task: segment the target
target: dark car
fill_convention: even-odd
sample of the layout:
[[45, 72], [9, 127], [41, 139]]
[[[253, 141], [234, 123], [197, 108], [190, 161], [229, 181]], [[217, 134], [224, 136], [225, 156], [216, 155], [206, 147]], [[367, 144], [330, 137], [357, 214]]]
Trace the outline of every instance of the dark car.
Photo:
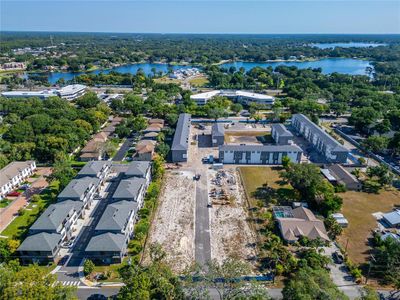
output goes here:
[[334, 252], [332, 255], [332, 257], [335, 263], [338, 264], [342, 264], [344, 260], [343, 256], [337, 252]]

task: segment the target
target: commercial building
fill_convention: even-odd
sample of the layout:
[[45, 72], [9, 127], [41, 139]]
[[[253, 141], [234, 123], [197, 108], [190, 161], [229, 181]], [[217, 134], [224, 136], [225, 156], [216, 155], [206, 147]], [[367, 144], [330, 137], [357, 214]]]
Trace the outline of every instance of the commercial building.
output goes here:
[[75, 100], [77, 98], [85, 94], [86, 92], [86, 85], [75, 84], [73, 85], [69, 85], [59, 89], [53, 89], [38, 91], [12, 91], [2, 92], [1, 95], [8, 98], [29, 98], [36, 97], [40, 99], [45, 99], [51, 97], [58, 96], [69, 101]]
[[20, 185], [30, 176], [34, 173], [36, 169], [36, 165], [35, 161], [16, 161], [10, 163], [6, 166], [0, 170], [0, 199], [4, 198], [5, 196]]
[[293, 134], [282, 124], [272, 124], [271, 127], [271, 135], [277, 145], [288, 145], [293, 143]]
[[195, 101], [197, 105], [204, 105], [211, 99], [216, 96], [222, 96], [234, 101], [246, 104], [254, 103], [270, 105], [274, 104], [274, 97], [262, 94], [245, 91], [235, 90], [216, 90], [189, 96], [191, 99]]
[[219, 146], [224, 144], [224, 137], [225, 131], [224, 124], [222, 123], [214, 123], [212, 126], [211, 132], [212, 146], [215, 147]]
[[291, 161], [296, 163], [300, 163], [302, 154], [302, 150], [298, 147], [294, 145], [284, 145], [280, 146], [272, 145], [223, 145], [219, 147], [219, 162], [226, 164], [254, 164], [275, 165], [282, 164], [282, 158], [285, 156], [289, 157]]
[[294, 209], [288, 206], [278, 206], [273, 208], [273, 213], [279, 227], [279, 229], [284, 240], [290, 243], [296, 242], [299, 238], [303, 236], [309, 239], [313, 240], [318, 238], [325, 241], [330, 241], [326, 231], [323, 221], [316, 218], [314, 214], [309, 209], [302, 206], [298, 207]]
[[191, 119], [191, 115], [189, 114], [183, 113], [179, 115], [179, 116], [173, 141], [171, 149], [171, 158], [173, 162], [186, 162], [188, 157], [188, 147], [190, 131]]
[[317, 125], [310, 120], [303, 114], [296, 114], [292, 116], [292, 125], [296, 131], [300, 134], [309, 142], [310, 142], [317, 151], [324, 156], [327, 161], [335, 163], [346, 163], [349, 150], [344, 147], [336, 140], [323, 130]]

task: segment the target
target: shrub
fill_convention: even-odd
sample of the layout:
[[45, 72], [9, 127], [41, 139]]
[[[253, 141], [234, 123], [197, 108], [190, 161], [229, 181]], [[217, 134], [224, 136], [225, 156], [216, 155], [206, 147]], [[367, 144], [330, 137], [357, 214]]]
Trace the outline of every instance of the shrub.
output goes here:
[[85, 276], [87, 276], [91, 274], [94, 270], [95, 266], [93, 262], [91, 260], [87, 259], [84, 262], [83, 271]]
[[18, 215], [21, 216], [23, 216], [25, 214], [26, 210], [24, 208], [20, 208], [18, 211]]

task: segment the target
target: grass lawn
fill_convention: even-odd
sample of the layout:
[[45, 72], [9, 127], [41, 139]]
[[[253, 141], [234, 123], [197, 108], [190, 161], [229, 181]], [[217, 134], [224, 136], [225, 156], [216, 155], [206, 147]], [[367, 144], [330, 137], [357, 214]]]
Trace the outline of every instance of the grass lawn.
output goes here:
[[153, 80], [157, 83], [165, 84], [172, 83], [179, 84], [177, 85], [181, 84], [181, 81], [178, 79], [170, 78], [167, 76], [165, 76], [160, 78], [156, 78]]
[[253, 193], [264, 184], [267, 183], [269, 187], [273, 188], [279, 193], [284, 195], [286, 194], [291, 197], [295, 197], [293, 188], [289, 185], [286, 184], [284, 185], [281, 184], [281, 179], [279, 174], [282, 169], [281, 167], [273, 167], [245, 166], [243, 167], [239, 167], [240, 172], [244, 186], [245, 191], [248, 198], [253, 206], [257, 200], [254, 196]]
[[361, 264], [367, 261], [368, 257], [369, 246], [367, 244], [367, 239], [370, 235], [372, 229], [376, 228], [376, 220], [372, 213], [381, 212], [388, 212], [392, 210], [394, 204], [400, 204], [400, 191], [389, 191], [383, 190], [378, 194], [372, 194], [361, 192], [350, 191], [339, 194], [343, 199], [343, 203], [342, 212], [349, 222], [349, 227], [345, 229], [339, 239], [342, 246], [345, 247], [348, 239], [348, 246], [347, 250], [350, 258], [353, 262]]
[[42, 200], [36, 203], [30, 203], [25, 211], [23, 215], [17, 217], [5, 228], [1, 234], [8, 237], [15, 239], [20, 239], [24, 238], [29, 228], [35, 221], [40, 215], [43, 210], [49, 205], [55, 201], [55, 198], [52, 197], [52, 193], [53, 194], [57, 195], [59, 183], [57, 181], [53, 181], [45, 190], [42, 191], [41, 196]]
[[4, 208], [8, 206], [12, 201], [12, 200], [5, 198], [1, 200], [0, 201], [0, 208]]
[[104, 273], [109, 271], [110, 272], [110, 277], [104, 280], [97, 280], [100, 282], [120, 282], [121, 280], [121, 278], [119, 276], [118, 269], [122, 267], [124, 263], [120, 264], [115, 264], [107, 266], [95, 266], [94, 271], [94, 273]]
[[193, 78], [189, 80], [189, 82], [192, 86], [199, 87], [205, 86], [205, 85], [209, 83], [209, 80], [205, 77], [195, 77], [197, 78]]

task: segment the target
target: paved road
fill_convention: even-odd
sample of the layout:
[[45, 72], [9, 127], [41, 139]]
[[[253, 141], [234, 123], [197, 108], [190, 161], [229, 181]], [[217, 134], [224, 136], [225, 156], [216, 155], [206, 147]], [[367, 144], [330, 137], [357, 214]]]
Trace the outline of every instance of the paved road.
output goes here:
[[200, 180], [196, 184], [196, 195], [195, 228], [195, 258], [196, 262], [202, 265], [206, 263], [211, 260], [210, 230], [209, 225], [209, 213], [207, 205], [208, 199], [207, 178], [207, 174], [205, 170], [199, 173], [201, 176]]
[[125, 156], [127, 151], [128, 151], [131, 146], [133, 142], [134, 138], [130, 137], [128, 138], [127, 138], [120, 148], [116, 154], [113, 158], [112, 161], [122, 161]]
[[93, 288], [87, 287], [89, 288], [79, 288], [77, 291], [77, 295], [78, 299], [82, 300], [91, 299], [104, 299], [104, 300], [111, 296], [113, 296], [117, 294], [120, 288], [118, 287], [111, 287]]

